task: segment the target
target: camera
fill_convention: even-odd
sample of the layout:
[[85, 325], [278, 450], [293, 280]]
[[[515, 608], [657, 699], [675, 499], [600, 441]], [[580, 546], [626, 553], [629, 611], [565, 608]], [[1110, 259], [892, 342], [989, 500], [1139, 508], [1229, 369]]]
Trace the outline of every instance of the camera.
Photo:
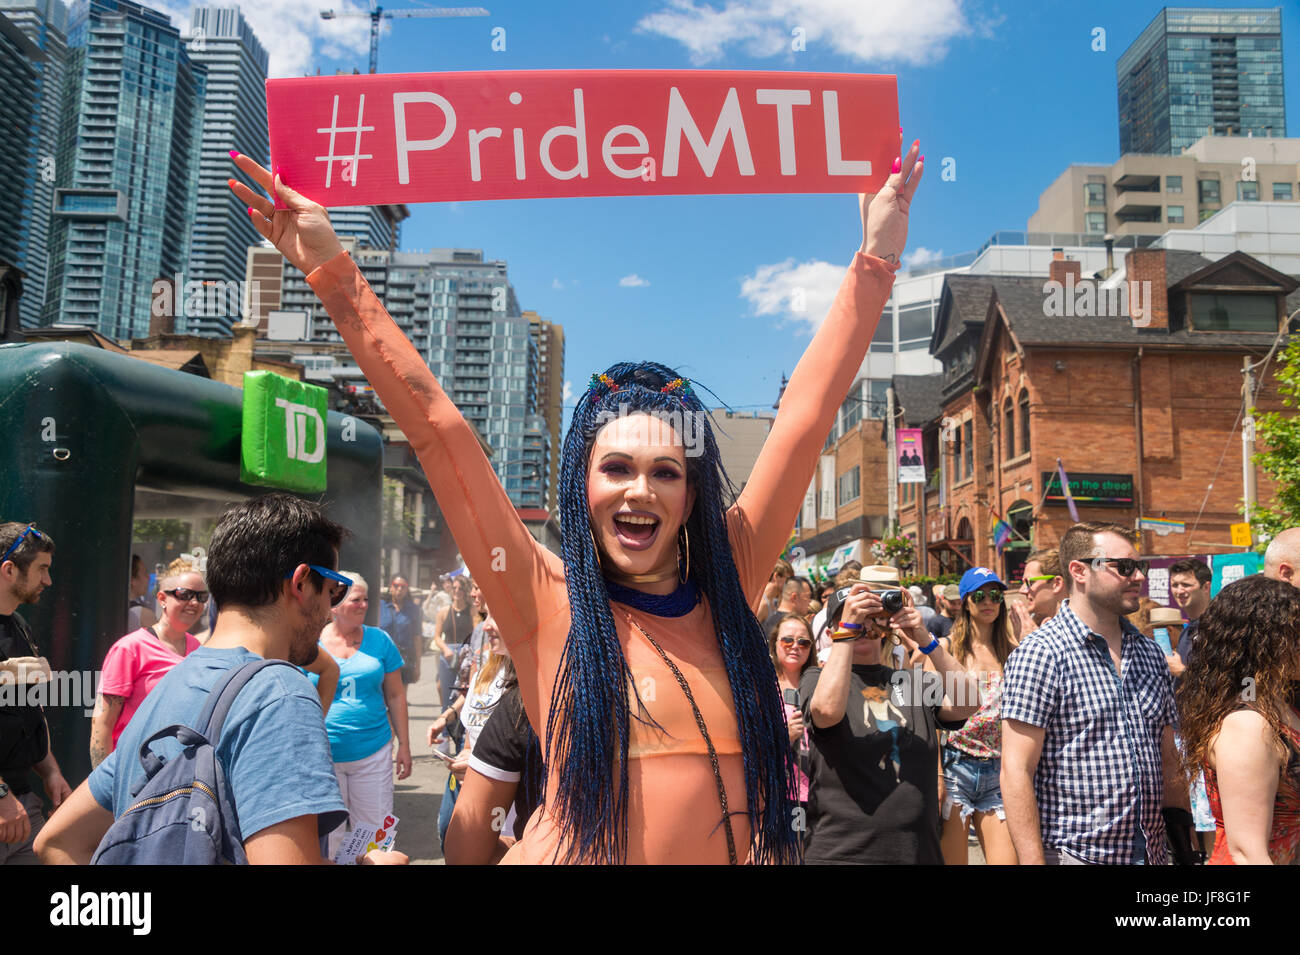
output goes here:
[[903, 609], [905, 605], [905, 601], [901, 590], [893, 589], [880, 592], [878, 595], [884, 610], [891, 616], [897, 613]]

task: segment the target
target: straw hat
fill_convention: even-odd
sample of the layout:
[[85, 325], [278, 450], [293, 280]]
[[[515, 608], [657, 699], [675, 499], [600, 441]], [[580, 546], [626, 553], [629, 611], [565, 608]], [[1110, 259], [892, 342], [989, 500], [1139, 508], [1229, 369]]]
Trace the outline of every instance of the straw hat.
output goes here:
[[887, 565], [870, 565], [862, 567], [859, 578], [862, 582], [870, 584], [873, 589], [901, 589], [901, 584], [898, 568]]
[[1155, 626], [1182, 625], [1186, 623], [1182, 616], [1181, 612], [1176, 608], [1162, 607], [1151, 608], [1150, 615], [1150, 625]]

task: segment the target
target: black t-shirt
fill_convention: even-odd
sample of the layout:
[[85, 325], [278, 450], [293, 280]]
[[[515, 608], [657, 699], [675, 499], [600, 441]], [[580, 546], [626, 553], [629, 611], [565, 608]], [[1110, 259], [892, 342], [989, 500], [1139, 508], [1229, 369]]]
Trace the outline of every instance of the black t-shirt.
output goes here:
[[[37, 705], [18, 705], [19, 696], [26, 688], [10, 683], [0, 688], [0, 777], [18, 794], [29, 792], [28, 771], [48, 753], [48, 739], [42, 709]], [[25, 621], [15, 615], [0, 615], [0, 660], [40, 655], [25, 634]]]
[[811, 702], [823, 668], [810, 668], [801, 679], [800, 695], [812, 745], [805, 859], [807, 863], [906, 864], [942, 864], [938, 824], [938, 728], [957, 728], [964, 721], [941, 723], [937, 714], [943, 696], [940, 675], [918, 669], [897, 670], [881, 665], [853, 665], [845, 718], [833, 727], [818, 730], [811, 718]]
[[477, 771], [499, 781], [517, 781], [518, 785], [513, 803], [515, 811], [514, 836], [520, 838], [531, 815], [540, 803], [543, 778], [539, 744], [525, 713], [519, 689], [516, 685], [508, 691], [493, 709], [471, 752], [471, 766]]
[[948, 637], [952, 628], [953, 623], [952, 619], [936, 612], [932, 618], [927, 622], [926, 627], [933, 637], [940, 639]]

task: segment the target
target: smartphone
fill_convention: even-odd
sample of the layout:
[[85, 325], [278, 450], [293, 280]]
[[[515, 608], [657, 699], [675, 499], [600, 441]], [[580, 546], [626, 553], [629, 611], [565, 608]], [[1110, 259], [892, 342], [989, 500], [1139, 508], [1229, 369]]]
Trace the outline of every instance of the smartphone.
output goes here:
[[785, 703], [796, 708], [800, 707], [799, 694], [798, 688], [788, 688], [783, 691], [783, 698]]
[[1153, 635], [1155, 640], [1165, 654], [1170, 655], [1174, 652], [1170, 641], [1169, 630], [1165, 627], [1157, 627], [1153, 629]]
[[449, 764], [454, 761], [455, 761], [456, 757], [447, 754], [437, 749], [433, 749], [432, 754], [437, 758]]

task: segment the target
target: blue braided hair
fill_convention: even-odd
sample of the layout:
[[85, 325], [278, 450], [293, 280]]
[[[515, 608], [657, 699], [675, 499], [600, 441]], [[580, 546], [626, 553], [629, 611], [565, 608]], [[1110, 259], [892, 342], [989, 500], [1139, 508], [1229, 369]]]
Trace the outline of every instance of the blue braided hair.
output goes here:
[[691, 578], [707, 600], [734, 700], [742, 750], [753, 859], [757, 862], [788, 863], [799, 861], [794, 765], [775, 671], [764, 634], [743, 593], [726, 528], [725, 511], [737, 493], [722, 464], [707, 411], [684, 380], [663, 364], [619, 363], [592, 378], [591, 388], [579, 398], [563, 447], [559, 491], [561, 550], [572, 617], [546, 728], [546, 764], [559, 772], [554, 807], [568, 861], [622, 863], [627, 848], [628, 762], [631, 675], [620, 644], [591, 530], [588, 506], [587, 466], [596, 433], [615, 415], [640, 411], [661, 416], [691, 414], [704, 436], [702, 454], [686, 456], [688, 477], [697, 493], [688, 523]]

